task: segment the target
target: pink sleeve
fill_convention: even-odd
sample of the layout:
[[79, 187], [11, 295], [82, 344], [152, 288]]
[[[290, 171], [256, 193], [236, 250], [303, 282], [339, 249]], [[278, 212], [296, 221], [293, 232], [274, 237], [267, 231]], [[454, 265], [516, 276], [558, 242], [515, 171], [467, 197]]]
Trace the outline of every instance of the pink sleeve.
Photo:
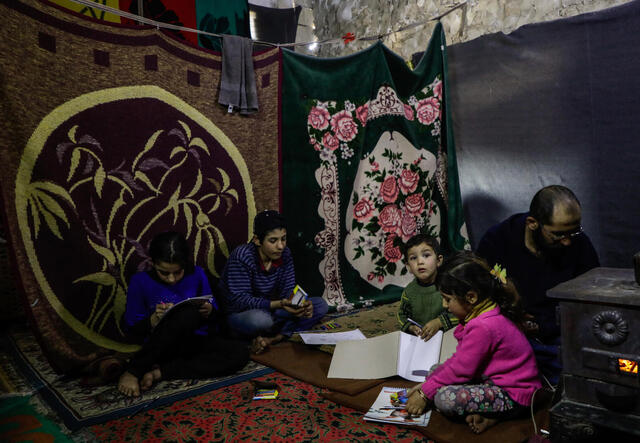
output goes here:
[[466, 325], [464, 333], [460, 340], [455, 353], [430, 375], [422, 386], [422, 389], [427, 398], [433, 399], [437, 391], [440, 387], [445, 386], [466, 383], [480, 376], [482, 368], [486, 367], [486, 363], [492, 352], [493, 340], [489, 329], [485, 327], [482, 322], [472, 322]]

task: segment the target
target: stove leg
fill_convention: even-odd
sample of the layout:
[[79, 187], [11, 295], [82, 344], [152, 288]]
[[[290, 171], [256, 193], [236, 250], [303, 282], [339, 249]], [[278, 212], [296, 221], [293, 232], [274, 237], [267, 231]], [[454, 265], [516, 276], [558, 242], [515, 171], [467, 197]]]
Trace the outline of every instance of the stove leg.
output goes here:
[[555, 443], [584, 442], [592, 441], [592, 440], [596, 435], [595, 427], [591, 423], [578, 421], [552, 414], [550, 422], [550, 435], [551, 441]]

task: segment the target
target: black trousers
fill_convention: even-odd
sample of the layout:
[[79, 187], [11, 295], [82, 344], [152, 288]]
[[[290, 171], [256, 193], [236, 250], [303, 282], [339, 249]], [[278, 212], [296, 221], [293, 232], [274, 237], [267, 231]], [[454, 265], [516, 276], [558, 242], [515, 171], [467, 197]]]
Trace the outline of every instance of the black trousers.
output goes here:
[[206, 321], [198, 311], [198, 307], [190, 304], [186, 304], [171, 311], [154, 329], [149, 339], [138, 353], [134, 355], [129, 364], [127, 371], [139, 378], [156, 365], [160, 368], [163, 379], [199, 378], [206, 378], [232, 374], [245, 366], [249, 359], [249, 352], [247, 343], [216, 336], [214, 332], [210, 330], [209, 335], [198, 335], [193, 332], [201, 327]]

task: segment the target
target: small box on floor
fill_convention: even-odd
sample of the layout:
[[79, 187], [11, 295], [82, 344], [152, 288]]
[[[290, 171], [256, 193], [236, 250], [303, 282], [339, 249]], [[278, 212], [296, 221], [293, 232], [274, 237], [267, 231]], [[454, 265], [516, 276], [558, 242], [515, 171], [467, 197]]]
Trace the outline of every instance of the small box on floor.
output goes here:
[[278, 396], [278, 391], [274, 389], [258, 389], [255, 393], [253, 400], [270, 399], [276, 399]]

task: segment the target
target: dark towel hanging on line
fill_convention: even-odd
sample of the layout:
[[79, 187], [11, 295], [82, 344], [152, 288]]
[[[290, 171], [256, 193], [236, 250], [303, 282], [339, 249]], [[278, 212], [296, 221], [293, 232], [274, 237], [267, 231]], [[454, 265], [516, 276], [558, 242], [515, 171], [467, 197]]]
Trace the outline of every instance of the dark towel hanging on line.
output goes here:
[[229, 35], [223, 35], [222, 62], [222, 72], [219, 103], [228, 107], [230, 112], [237, 108], [241, 114], [247, 115], [258, 111], [258, 100], [252, 54], [252, 40], [244, 37]]

